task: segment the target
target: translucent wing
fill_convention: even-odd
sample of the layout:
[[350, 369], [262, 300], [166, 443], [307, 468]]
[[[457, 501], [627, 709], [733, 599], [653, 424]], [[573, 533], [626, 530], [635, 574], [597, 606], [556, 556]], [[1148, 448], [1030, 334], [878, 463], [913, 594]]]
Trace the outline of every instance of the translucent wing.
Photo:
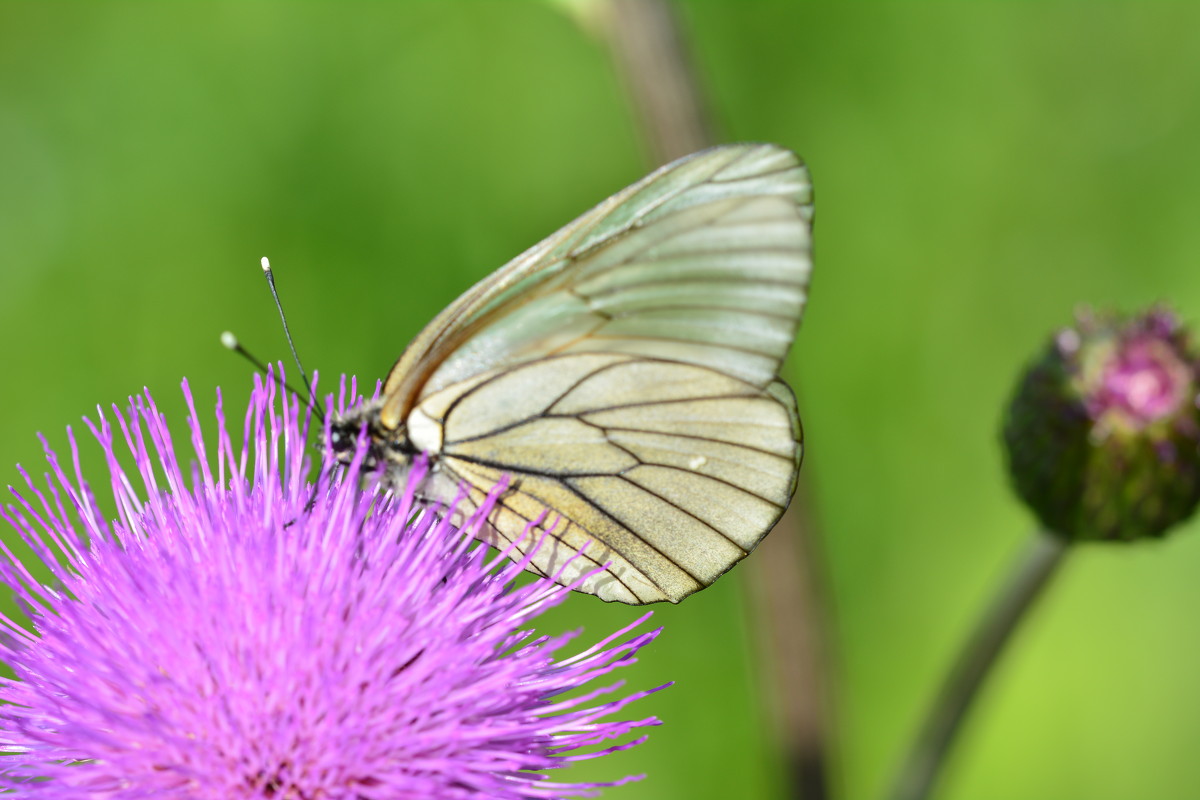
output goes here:
[[385, 384], [381, 420], [387, 428], [397, 429], [421, 397], [495, 368], [557, 353], [595, 351], [633, 353], [708, 366], [766, 387], [774, 378], [794, 336], [806, 298], [811, 262], [811, 184], [802, 162], [790, 151], [770, 144], [738, 144], [714, 148], [673, 162], [597, 206], [470, 289], [425, 328], [392, 369]]
[[[471, 484], [475, 503], [505, 473], [514, 481], [492, 518], [496, 543], [513, 542], [527, 552], [546, 529], [550, 538], [535, 553], [534, 568], [565, 583], [606, 563], [608, 569], [580, 587], [604, 598], [634, 603], [680, 599], [709, 584], [755, 546], [780, 517], [794, 489], [801, 451], [799, 424], [791, 391], [776, 378], [804, 307], [811, 262], [811, 187], [805, 168], [792, 153], [771, 144], [721, 146], [674, 162], [601, 204], [469, 290], [429, 325], [406, 351], [387, 378], [379, 420], [387, 430], [405, 429], [413, 446], [434, 454], [444, 476]], [[526, 525], [545, 515], [541, 528], [526, 534]]]

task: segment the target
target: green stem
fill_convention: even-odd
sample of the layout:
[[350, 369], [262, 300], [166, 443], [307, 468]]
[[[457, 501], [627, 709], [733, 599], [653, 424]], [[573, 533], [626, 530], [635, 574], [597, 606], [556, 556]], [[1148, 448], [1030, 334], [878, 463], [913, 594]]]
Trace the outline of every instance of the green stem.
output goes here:
[[1060, 538], [1048, 533], [1038, 533], [1018, 560], [1007, 581], [967, 642], [937, 697], [891, 791], [890, 800], [922, 800], [928, 797], [951, 745], [977, 693], [1018, 624], [1046, 585], [1067, 552], [1067, 544]]

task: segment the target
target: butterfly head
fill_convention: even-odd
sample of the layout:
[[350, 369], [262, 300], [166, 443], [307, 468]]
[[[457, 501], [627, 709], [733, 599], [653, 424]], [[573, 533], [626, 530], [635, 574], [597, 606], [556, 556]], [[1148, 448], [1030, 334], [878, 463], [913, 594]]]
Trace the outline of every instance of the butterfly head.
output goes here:
[[380, 418], [380, 404], [376, 402], [367, 402], [331, 420], [328, 442], [323, 444], [338, 462], [347, 465], [355, 459], [363, 433], [366, 437], [366, 451], [361, 466], [363, 470], [370, 471], [382, 466], [408, 465], [416, 451], [409, 440], [403, 425], [396, 429], [390, 429], [383, 425]]

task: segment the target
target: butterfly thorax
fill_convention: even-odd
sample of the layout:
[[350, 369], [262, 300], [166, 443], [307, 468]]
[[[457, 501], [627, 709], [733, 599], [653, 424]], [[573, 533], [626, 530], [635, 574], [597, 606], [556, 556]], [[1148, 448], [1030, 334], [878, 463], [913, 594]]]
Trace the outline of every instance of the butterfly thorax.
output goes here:
[[382, 467], [389, 472], [406, 471], [417, 451], [408, 436], [404, 424], [394, 429], [384, 426], [380, 419], [381, 403], [373, 401], [363, 404], [334, 419], [330, 427], [328, 449], [339, 463], [348, 465], [354, 460], [363, 436], [366, 436], [366, 449], [361, 466], [362, 471], [370, 472]]

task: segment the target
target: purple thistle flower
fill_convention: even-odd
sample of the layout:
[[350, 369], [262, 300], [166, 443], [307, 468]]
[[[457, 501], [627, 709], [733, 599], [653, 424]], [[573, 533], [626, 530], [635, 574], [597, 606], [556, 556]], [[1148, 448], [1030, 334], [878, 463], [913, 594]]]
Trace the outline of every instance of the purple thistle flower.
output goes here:
[[[658, 720], [611, 721], [627, 704], [657, 690], [606, 700], [621, 683], [581, 693], [574, 691], [628, 663], [659, 631], [626, 636], [649, 615], [569, 658], [558, 655], [573, 636], [536, 636], [527, 628], [534, 616], [562, 600], [568, 590], [545, 581], [513, 587], [525, 564], [494, 556], [467, 535], [487, 515], [487, 506], [457, 529], [414, 502], [413, 484], [399, 497], [360, 488], [356, 479], [322, 481], [315, 492], [305, 481], [307, 426], [294, 399], [277, 408], [274, 385], [257, 383], [244, 423], [243, 448], [235, 451], [218, 398], [214, 471], [185, 381], [196, 461], [186, 477], [162, 417], [149, 394], [131, 401], [128, 413], [87, 423], [105, 451], [119, 518], [106, 523], [83, 476], [71, 429], [72, 476], [47, 446], [50, 470], [43, 490], [22, 471], [29, 490], [0, 512], [50, 570], [52, 584], [36, 578], [4, 543], [0, 574], [29, 615], [33, 630], [4, 614], [3, 657], [14, 677], [0, 679], [0, 754], [4, 787], [16, 797], [91, 798], [269, 798], [374, 800], [385, 798], [543, 798], [588, 795], [625, 782], [569, 784], [548, 781], [543, 772], [637, 745], [625, 735]], [[116, 455], [127, 446], [137, 470], [123, 471]]]

